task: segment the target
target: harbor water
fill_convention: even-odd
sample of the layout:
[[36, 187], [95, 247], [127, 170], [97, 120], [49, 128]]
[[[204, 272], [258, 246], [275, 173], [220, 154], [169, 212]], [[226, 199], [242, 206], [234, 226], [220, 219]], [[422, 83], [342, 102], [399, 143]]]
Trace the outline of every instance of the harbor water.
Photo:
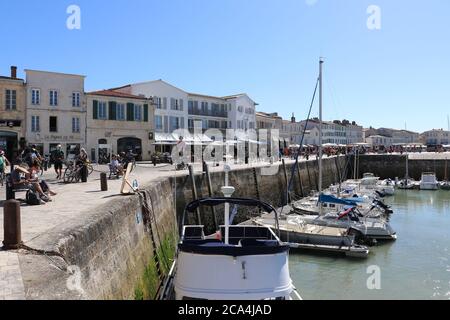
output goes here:
[[396, 196], [384, 199], [386, 203], [392, 206], [394, 213], [390, 219], [390, 223], [397, 233], [398, 239], [394, 242], [380, 243], [372, 248], [368, 259], [361, 260], [335, 256], [314, 254], [302, 252], [291, 251], [290, 260], [291, 276], [303, 299], [348, 299], [352, 300], [365, 299], [381, 300], [386, 299], [450, 299], [450, 191], [412, 191], [396, 190]]

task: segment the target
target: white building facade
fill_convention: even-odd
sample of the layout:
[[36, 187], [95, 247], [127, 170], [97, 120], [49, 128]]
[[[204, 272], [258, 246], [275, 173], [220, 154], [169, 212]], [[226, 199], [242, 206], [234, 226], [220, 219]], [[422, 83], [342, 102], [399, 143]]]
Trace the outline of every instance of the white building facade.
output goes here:
[[87, 93], [87, 150], [92, 160], [95, 161], [102, 160], [102, 157], [109, 159], [112, 154], [118, 154], [130, 150], [137, 155], [137, 160], [151, 160], [151, 153], [155, 150], [154, 141], [154, 111], [151, 103], [148, 99], [128, 94], [116, 92], [111, 90], [105, 90], [101, 91]]
[[78, 152], [79, 149], [86, 146], [86, 100], [84, 90], [84, 84], [85, 76], [32, 70], [25, 70], [26, 74], [27, 105], [26, 112], [27, 122], [26, 139], [29, 144], [35, 144], [40, 151], [44, 154], [49, 154], [56, 148], [58, 144], [61, 144], [66, 156]]
[[387, 148], [391, 147], [394, 143], [394, 142], [392, 137], [383, 136], [379, 135], [373, 135], [368, 137], [367, 137], [365, 142], [372, 147], [380, 147], [382, 146]]
[[237, 95], [222, 97], [230, 104], [230, 108], [228, 112], [229, 129], [236, 129], [241, 130], [256, 129], [256, 107], [258, 104], [251, 99], [247, 94], [239, 94]]
[[450, 143], [450, 131], [448, 131], [441, 129], [432, 129], [434, 130], [427, 131], [421, 134], [420, 138], [424, 144], [429, 145], [449, 145]]
[[193, 132], [195, 127], [195, 123], [201, 123], [201, 128], [204, 132], [209, 129], [217, 129], [221, 131], [224, 137], [225, 136], [226, 130], [231, 127], [228, 115], [231, 109], [231, 103], [222, 98], [198, 94], [189, 93], [188, 98], [188, 128], [190, 132]]

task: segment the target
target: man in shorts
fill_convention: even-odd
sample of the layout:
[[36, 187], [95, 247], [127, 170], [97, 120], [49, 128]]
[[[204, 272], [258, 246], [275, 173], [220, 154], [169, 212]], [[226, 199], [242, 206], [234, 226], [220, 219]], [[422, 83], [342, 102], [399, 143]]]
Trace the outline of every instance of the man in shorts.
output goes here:
[[62, 173], [64, 157], [64, 153], [62, 150], [62, 146], [60, 145], [58, 145], [56, 150], [55, 150], [53, 154], [54, 164], [54, 168], [57, 175], [57, 179], [61, 179], [63, 177]]

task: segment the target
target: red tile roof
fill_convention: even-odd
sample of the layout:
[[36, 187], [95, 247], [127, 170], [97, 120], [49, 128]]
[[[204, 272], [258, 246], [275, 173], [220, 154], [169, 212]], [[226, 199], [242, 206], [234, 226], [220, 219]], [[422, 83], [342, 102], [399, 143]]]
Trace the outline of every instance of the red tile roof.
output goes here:
[[103, 90], [91, 92], [90, 92], [86, 94], [92, 95], [107, 96], [111, 97], [126, 98], [134, 99], [147, 100], [147, 98], [146, 97], [134, 95], [117, 91], [110, 89], [106, 90]]

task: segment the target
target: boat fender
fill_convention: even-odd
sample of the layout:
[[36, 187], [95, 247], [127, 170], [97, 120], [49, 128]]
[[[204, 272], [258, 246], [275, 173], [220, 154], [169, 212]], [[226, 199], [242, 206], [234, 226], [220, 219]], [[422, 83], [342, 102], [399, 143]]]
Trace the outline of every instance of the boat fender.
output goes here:
[[215, 235], [215, 239], [221, 241], [222, 241], [222, 235], [220, 230], [216, 232]]

